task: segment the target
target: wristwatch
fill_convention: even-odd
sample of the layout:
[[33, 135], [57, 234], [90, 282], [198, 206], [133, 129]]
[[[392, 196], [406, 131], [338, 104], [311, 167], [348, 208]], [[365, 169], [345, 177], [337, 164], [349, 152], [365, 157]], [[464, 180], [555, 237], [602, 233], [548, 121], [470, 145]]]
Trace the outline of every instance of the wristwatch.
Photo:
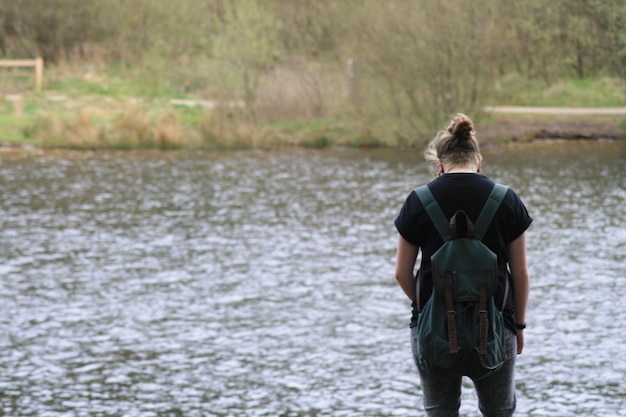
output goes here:
[[517, 323], [516, 325], [516, 329], [521, 330], [525, 329], [526, 327], [526, 323]]

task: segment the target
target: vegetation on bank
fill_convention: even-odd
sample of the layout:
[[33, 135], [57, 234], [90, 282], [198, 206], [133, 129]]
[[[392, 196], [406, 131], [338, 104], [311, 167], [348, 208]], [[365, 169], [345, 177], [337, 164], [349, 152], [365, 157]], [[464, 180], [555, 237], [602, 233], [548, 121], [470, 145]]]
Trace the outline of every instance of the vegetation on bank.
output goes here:
[[[246, 118], [245, 111], [237, 103], [221, 108], [212, 102], [147, 83], [145, 79], [102, 72], [96, 73], [89, 65], [80, 70], [55, 67], [46, 72], [46, 87], [42, 93], [36, 93], [25, 86], [23, 94], [11, 96], [0, 102], [0, 144], [24, 144], [46, 148], [99, 149], [165, 149], [198, 148], [221, 149], [268, 148], [287, 146], [299, 146], [321, 148], [333, 145], [359, 147], [421, 145], [429, 139], [432, 132], [424, 132], [420, 138], [409, 142], [394, 134], [392, 124], [385, 127], [381, 121], [377, 130], [362, 125], [347, 112], [325, 117], [300, 119], [294, 118], [277, 119], [263, 123], [251, 124]], [[546, 89], [541, 82], [509, 79], [502, 81], [490, 105], [509, 105], [563, 107], [619, 107], [623, 98], [615, 92], [620, 80], [605, 78], [581, 81], [575, 79], [561, 81]], [[483, 139], [492, 142], [507, 142], [511, 140], [530, 140], [538, 128], [534, 126], [515, 136], [508, 130], [498, 131], [498, 124], [546, 125], [559, 118], [551, 115], [498, 115], [479, 113], [475, 117], [484, 131], [497, 132]], [[574, 120], [598, 125], [623, 124], [624, 116], [577, 116]], [[29, 76], [23, 76], [23, 84], [31, 82]]]
[[[0, 59], [43, 56], [46, 62], [43, 92], [34, 93], [29, 75], [2, 68], [0, 81], [0, 142], [21, 142], [43, 147], [98, 148], [237, 148], [291, 146], [419, 146], [456, 111], [467, 112], [480, 125], [492, 126], [502, 122], [500, 117], [481, 112], [485, 105], [518, 105], [584, 107], [614, 107], [626, 104], [626, 4], [620, 0], [569, 0], [512, 2], [497, 0], [356, 1], [244, 0], [170, 0], [128, 2], [124, 0], [61, 0], [52, 2], [0, 0]], [[511, 140], [511, 136], [496, 136], [495, 140]], [[608, 122], [620, 124], [618, 117]]]

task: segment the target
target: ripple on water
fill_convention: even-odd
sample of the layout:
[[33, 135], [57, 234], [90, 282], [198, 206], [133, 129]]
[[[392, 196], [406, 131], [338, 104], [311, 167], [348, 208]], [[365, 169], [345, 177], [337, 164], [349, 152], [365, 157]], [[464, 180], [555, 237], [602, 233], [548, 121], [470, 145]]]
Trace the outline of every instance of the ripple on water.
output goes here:
[[[408, 347], [409, 306], [393, 279], [396, 234], [392, 223], [410, 189], [430, 179], [418, 156], [386, 150], [342, 150], [334, 153], [312, 151], [205, 153], [43, 153], [0, 156], [0, 220], [0, 308], [3, 330], [0, 340], [0, 414], [27, 416], [162, 416], [166, 415], [287, 416], [420, 415], [419, 383]], [[536, 416], [625, 415], [626, 366], [620, 325], [626, 321], [623, 273], [626, 237], [620, 219], [625, 218], [625, 153], [619, 144], [576, 144], [504, 148], [485, 152], [485, 173], [514, 187], [526, 202], [535, 222], [529, 234], [529, 258], [533, 284], [526, 349], [519, 361], [519, 414]], [[476, 399], [468, 380], [464, 382], [462, 414], [477, 417]]]

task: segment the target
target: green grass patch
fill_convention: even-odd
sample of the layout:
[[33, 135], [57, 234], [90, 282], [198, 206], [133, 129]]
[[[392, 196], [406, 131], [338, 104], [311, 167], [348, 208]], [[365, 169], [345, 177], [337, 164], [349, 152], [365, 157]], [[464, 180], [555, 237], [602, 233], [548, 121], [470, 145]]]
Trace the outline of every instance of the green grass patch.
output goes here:
[[512, 75], [501, 79], [498, 87], [489, 101], [489, 105], [511, 105], [557, 107], [618, 107], [626, 105], [626, 92], [623, 82], [618, 79], [605, 77], [596, 79], [562, 79], [548, 86], [543, 80], [527, 79]]
[[159, 99], [168, 100], [173, 97], [181, 98], [181, 93], [172, 88], [168, 82], [163, 80], [158, 71], [141, 70], [141, 68], [127, 69], [112, 65], [107, 67], [102, 67], [94, 65], [84, 65], [76, 68], [68, 67], [54, 67], [45, 73], [45, 90], [72, 97], [84, 97], [88, 96], [107, 97], [117, 99], [123, 99], [132, 97], [148, 99]]

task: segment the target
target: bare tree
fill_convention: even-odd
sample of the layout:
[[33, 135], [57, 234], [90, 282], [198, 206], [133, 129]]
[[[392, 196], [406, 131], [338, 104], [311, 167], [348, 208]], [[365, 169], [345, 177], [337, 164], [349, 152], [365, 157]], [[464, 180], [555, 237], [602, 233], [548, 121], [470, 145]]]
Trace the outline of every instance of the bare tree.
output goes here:
[[223, 14], [215, 19], [216, 34], [213, 40], [213, 58], [218, 62], [220, 78], [219, 83], [230, 89], [234, 94], [231, 100], [236, 98], [237, 90], [241, 91], [247, 112], [250, 120], [255, 121], [254, 105], [257, 97], [257, 91], [261, 77], [268, 73], [273, 67], [277, 59], [278, 51], [277, 43], [279, 24], [272, 13], [262, 6], [258, 0], [232, 0], [223, 3]]
[[599, 47], [605, 50], [607, 56], [616, 72], [624, 84], [626, 102], [626, 3], [622, 0], [581, 0], [588, 14], [599, 27], [602, 28], [604, 35]]
[[474, 3], [460, 0], [420, 1], [409, 2], [398, 0], [392, 0], [387, 2], [370, 1], [353, 3], [350, 23], [355, 34], [351, 54], [360, 69], [362, 100], [372, 105], [378, 117], [394, 117], [406, 137], [416, 130], [429, 130], [440, 125], [452, 113], [458, 111], [477, 112], [493, 82], [501, 36], [497, 33], [498, 1], [483, 0], [480, 7]]

